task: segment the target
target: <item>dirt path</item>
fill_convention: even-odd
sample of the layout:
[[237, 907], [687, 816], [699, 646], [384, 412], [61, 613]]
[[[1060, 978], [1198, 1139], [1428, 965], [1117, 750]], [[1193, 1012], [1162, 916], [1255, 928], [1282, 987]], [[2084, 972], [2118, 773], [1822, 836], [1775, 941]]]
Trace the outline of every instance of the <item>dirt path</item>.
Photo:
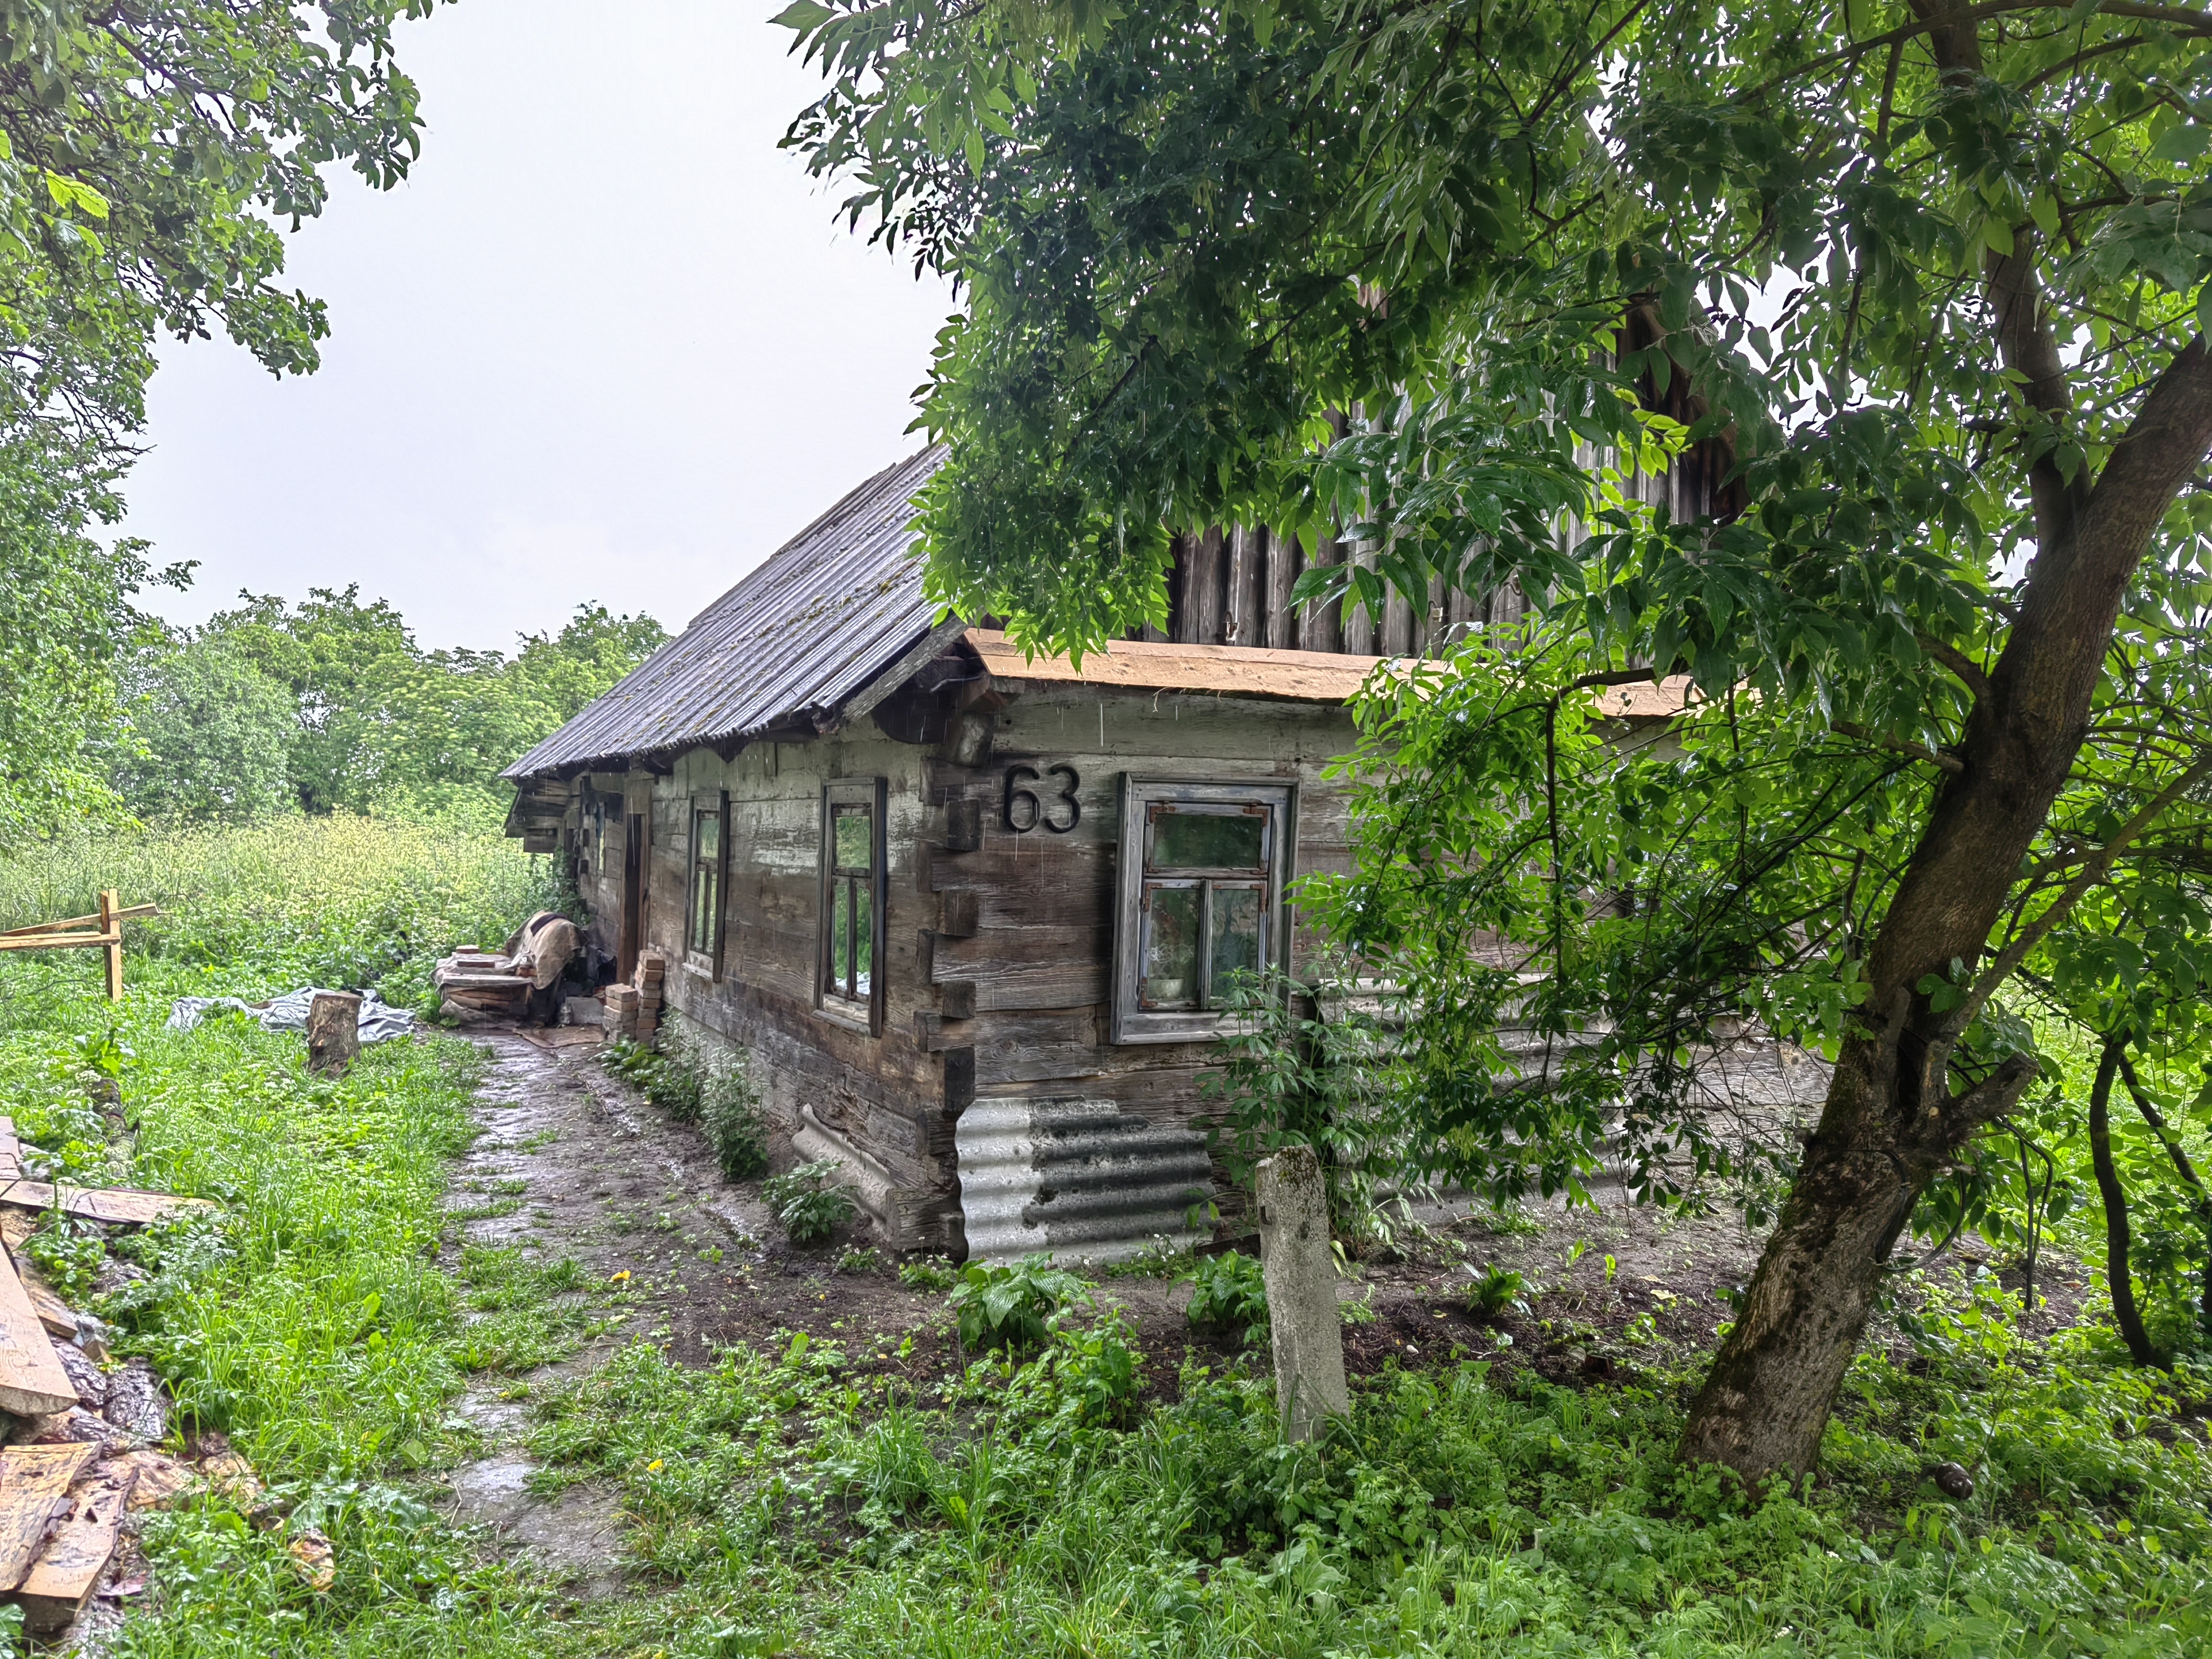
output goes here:
[[883, 1349], [936, 1316], [942, 1299], [904, 1290], [880, 1252], [872, 1270], [836, 1272], [854, 1229], [821, 1249], [795, 1253], [772, 1237], [757, 1182], [726, 1182], [697, 1130], [672, 1121], [602, 1067], [592, 1046], [551, 1048], [515, 1033], [479, 1036], [493, 1065], [477, 1097], [478, 1139], [457, 1168], [447, 1208], [453, 1219], [444, 1265], [460, 1273], [469, 1247], [516, 1249], [519, 1262], [544, 1267], [573, 1257], [592, 1288], [574, 1300], [609, 1303], [604, 1332], [570, 1358], [518, 1376], [479, 1372], [453, 1409], [480, 1437], [480, 1455], [452, 1472], [452, 1510], [460, 1520], [486, 1526], [589, 1595], [610, 1593], [619, 1586], [622, 1523], [612, 1492], [593, 1482], [571, 1487], [552, 1500], [533, 1496], [524, 1443], [531, 1395], [597, 1365], [623, 1343], [649, 1339], [683, 1364], [709, 1364], [720, 1346], [776, 1340], [778, 1332], [803, 1329], [843, 1340], [856, 1356]]

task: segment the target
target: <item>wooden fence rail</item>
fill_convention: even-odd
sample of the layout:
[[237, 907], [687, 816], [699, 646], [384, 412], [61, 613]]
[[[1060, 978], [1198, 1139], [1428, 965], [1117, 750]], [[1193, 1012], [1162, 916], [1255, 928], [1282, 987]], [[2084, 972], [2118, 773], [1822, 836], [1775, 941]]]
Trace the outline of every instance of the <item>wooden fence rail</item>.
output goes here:
[[[109, 1000], [119, 1000], [123, 992], [122, 923], [127, 920], [152, 917], [161, 914], [153, 903], [122, 908], [113, 890], [103, 890], [100, 896], [100, 909], [96, 914], [40, 923], [0, 933], [0, 951], [102, 947], [106, 953], [106, 989]], [[81, 929], [97, 923], [98, 932], [70, 930]]]

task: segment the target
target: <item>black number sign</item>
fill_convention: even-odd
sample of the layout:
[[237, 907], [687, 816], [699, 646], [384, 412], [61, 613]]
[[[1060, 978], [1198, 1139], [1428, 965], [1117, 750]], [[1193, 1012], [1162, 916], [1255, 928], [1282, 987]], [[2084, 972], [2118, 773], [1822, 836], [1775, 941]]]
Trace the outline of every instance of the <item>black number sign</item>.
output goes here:
[[[1043, 772], [1024, 763], [1008, 768], [1005, 785], [1003, 821], [1007, 830], [1019, 835], [1042, 826], [1054, 833], [1071, 832], [1079, 822], [1081, 808], [1076, 793], [1080, 786], [1080, 777], [1073, 767], [1062, 763], [1046, 768]], [[1036, 786], [1042, 785], [1047, 778], [1065, 781], [1053, 790], [1049, 800], [1040, 795]]]

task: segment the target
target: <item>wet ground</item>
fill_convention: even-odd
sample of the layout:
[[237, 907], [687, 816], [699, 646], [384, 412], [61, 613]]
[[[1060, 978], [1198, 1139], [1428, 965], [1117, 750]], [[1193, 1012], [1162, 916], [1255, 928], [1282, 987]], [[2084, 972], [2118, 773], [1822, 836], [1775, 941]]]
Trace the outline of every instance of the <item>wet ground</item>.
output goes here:
[[[494, 1062], [479, 1098], [480, 1138], [454, 1174], [449, 1267], [469, 1244], [518, 1249], [526, 1262], [574, 1258], [609, 1301], [608, 1327], [579, 1354], [523, 1376], [480, 1375], [455, 1408], [479, 1432], [481, 1455], [450, 1475], [454, 1513], [495, 1531], [590, 1595], [618, 1587], [623, 1526], [611, 1492], [587, 1481], [550, 1500], [532, 1495], [523, 1442], [530, 1392], [598, 1364], [619, 1345], [647, 1337], [682, 1363], [704, 1364], [730, 1345], [783, 1347], [795, 1331], [841, 1341], [856, 1370], [896, 1370], [920, 1383], [963, 1364], [941, 1293], [908, 1290], [861, 1220], [820, 1247], [793, 1249], [771, 1223], [757, 1181], [726, 1181], [697, 1129], [672, 1121], [604, 1068], [583, 1031], [474, 1033]], [[1429, 1206], [1388, 1246], [1369, 1249], [1339, 1291], [1356, 1308], [1346, 1327], [1346, 1367], [1354, 1376], [1481, 1356], [1563, 1382], [1585, 1384], [1629, 1378], [1709, 1345], [1755, 1261], [1759, 1239], [1732, 1208], [1700, 1218], [1636, 1206], [1616, 1188], [1595, 1210], [1534, 1202], [1508, 1218], [1467, 1205]], [[1105, 1279], [1097, 1295], [1122, 1307], [1140, 1331], [1150, 1397], [1172, 1398], [1182, 1363], [1267, 1365], [1267, 1358], [1193, 1329], [1183, 1316], [1188, 1283], [1123, 1274]], [[2087, 1285], [2077, 1265], [2061, 1261], [2045, 1268], [2041, 1327], [2071, 1323]], [[1517, 1293], [1487, 1316], [1470, 1311], [1468, 1287], [1492, 1267], [1521, 1274]]]

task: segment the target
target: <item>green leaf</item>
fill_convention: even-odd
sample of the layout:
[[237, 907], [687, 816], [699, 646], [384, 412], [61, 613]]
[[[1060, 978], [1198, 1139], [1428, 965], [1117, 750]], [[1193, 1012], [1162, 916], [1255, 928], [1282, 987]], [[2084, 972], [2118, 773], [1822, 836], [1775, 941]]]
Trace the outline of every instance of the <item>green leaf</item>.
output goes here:
[[2192, 122], [2171, 127], [2152, 145], [2148, 153], [2150, 158], [2187, 166], [2199, 160], [2212, 143], [2212, 128]]
[[793, 0], [784, 10], [769, 20], [771, 25], [789, 28], [803, 37], [811, 33], [836, 15], [836, 12], [815, 0]]

